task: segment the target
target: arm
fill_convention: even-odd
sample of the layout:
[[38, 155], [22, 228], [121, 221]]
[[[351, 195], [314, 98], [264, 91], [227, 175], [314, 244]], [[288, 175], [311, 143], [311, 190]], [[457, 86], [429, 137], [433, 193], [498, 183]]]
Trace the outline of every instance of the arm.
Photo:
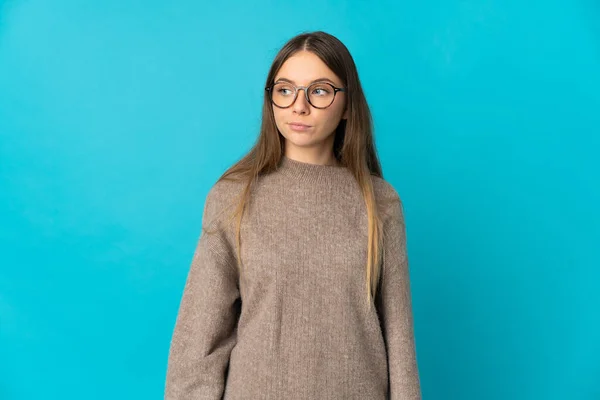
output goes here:
[[[217, 233], [209, 234], [203, 231], [198, 242], [187, 278], [178, 312], [170, 347], [164, 396], [165, 400], [220, 400], [223, 396], [230, 353], [236, 341], [236, 330], [240, 304], [238, 283], [234, 257], [229, 247], [224, 233], [220, 229]], [[212, 219], [217, 202], [211, 200], [210, 192], [206, 199], [202, 222]], [[208, 226], [212, 230], [216, 226]]]
[[377, 306], [381, 320], [382, 329], [385, 339], [388, 356], [390, 395], [390, 400], [421, 400], [420, 382], [416, 357], [408, 262], [406, 247], [406, 238], [405, 225], [401, 202], [399, 198], [393, 202], [388, 218], [384, 225], [384, 245], [381, 283], [377, 297]]

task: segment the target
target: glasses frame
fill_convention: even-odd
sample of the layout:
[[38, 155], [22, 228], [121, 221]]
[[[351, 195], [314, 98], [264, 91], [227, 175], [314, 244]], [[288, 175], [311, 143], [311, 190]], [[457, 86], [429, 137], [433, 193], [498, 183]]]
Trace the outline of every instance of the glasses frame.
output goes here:
[[[277, 82], [269, 86], [264, 89], [269, 93], [269, 98], [272, 104], [279, 108], [284, 109], [291, 107], [296, 101], [300, 89], [304, 90], [305, 97], [308, 103], [313, 107], [317, 109], [325, 109], [329, 107], [334, 103], [337, 92], [347, 92], [347, 88], [341, 87], [337, 87], [332, 84], [328, 82], [316, 82], [312, 83], [308, 86], [295, 86], [288, 82]], [[334, 92], [333, 98], [330, 104], [324, 107], [318, 107], [311, 103], [308, 92], [308, 88], [314, 85], [318, 85], [326, 84], [332, 87]], [[273, 100], [273, 89], [275, 85], [281, 83], [288, 84], [294, 88], [294, 96], [289, 106], [283, 107], [276, 104]]]

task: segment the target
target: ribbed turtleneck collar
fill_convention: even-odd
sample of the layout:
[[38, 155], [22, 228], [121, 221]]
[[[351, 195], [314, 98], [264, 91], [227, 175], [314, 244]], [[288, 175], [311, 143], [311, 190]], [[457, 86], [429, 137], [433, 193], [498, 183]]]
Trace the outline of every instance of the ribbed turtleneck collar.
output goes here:
[[322, 182], [334, 184], [343, 182], [343, 181], [353, 177], [350, 171], [346, 167], [341, 166], [314, 164], [295, 160], [283, 155], [279, 167], [279, 171], [286, 176], [298, 181], [315, 182]]

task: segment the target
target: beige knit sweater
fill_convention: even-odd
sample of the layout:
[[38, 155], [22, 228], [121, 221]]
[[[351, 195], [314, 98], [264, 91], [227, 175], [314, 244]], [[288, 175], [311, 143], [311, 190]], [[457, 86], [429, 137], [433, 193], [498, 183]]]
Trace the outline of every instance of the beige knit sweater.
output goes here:
[[380, 400], [421, 399], [421, 394], [415, 347], [404, 221], [401, 202], [392, 185], [374, 176], [374, 187], [384, 222], [385, 238], [383, 269], [376, 305], [368, 305], [366, 298], [367, 222], [366, 208], [358, 185], [349, 170], [343, 167], [304, 163], [284, 156], [277, 172], [261, 177], [253, 192], [242, 227], [242, 279], [236, 271], [234, 227], [222, 223], [230, 209], [221, 217], [217, 216], [225, 206], [235, 204], [242, 187], [240, 183], [220, 181], [211, 188], [205, 202], [203, 225], [210, 228], [221, 227], [217, 234], [201, 233], [191, 265], [183, 293], [170, 347], [165, 388], [165, 400], [251, 400], [340, 399]]

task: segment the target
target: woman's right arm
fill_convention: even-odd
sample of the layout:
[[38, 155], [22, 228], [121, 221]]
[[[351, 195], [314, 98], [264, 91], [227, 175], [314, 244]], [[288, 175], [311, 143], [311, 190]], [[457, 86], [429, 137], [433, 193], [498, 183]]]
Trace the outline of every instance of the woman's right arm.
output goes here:
[[[236, 264], [225, 234], [220, 231], [212, 234], [202, 232], [195, 251], [184, 289], [172, 337], [169, 353], [164, 398], [168, 400], [190, 400], [194, 399], [213, 400], [220, 400], [223, 396], [230, 353], [236, 342], [237, 324], [240, 308], [240, 299]], [[203, 224], [208, 220], [212, 220], [218, 201], [213, 200], [210, 191], [205, 203], [203, 215]], [[215, 229], [215, 225], [210, 224], [209, 229]]]

